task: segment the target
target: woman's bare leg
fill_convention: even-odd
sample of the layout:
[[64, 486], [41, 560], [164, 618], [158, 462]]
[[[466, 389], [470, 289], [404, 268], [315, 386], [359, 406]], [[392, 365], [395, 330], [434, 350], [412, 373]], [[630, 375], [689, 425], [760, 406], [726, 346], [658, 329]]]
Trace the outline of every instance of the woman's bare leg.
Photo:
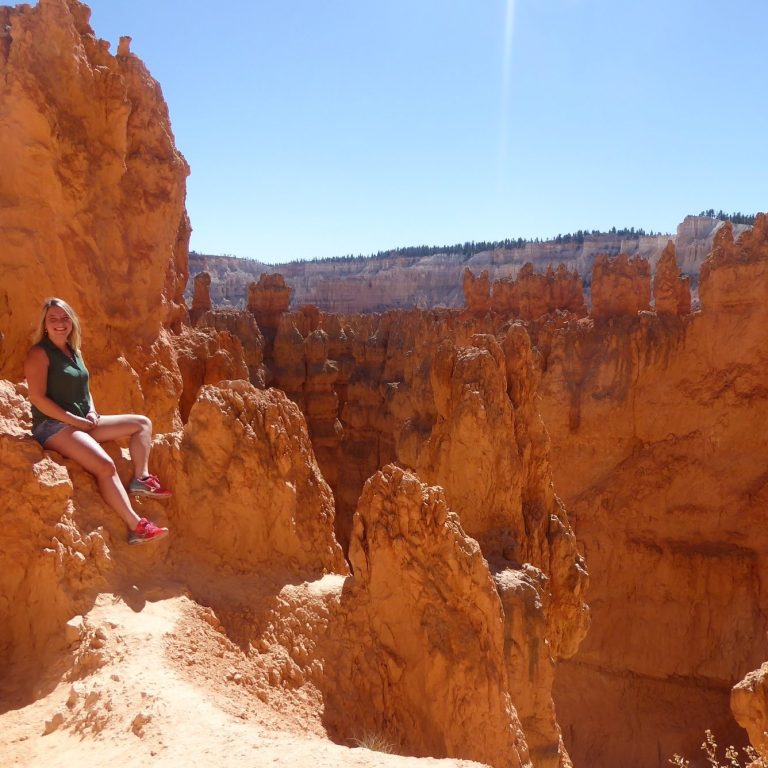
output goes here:
[[152, 438], [152, 423], [146, 416], [134, 414], [123, 414], [101, 416], [97, 426], [87, 433], [92, 438], [98, 443], [130, 437], [129, 450], [134, 466], [134, 478], [144, 477], [149, 474], [148, 464]]
[[69, 427], [55, 434], [46, 441], [45, 449], [54, 450], [76, 462], [95, 477], [100, 491], [106, 503], [120, 515], [130, 530], [134, 530], [140, 518], [133, 509], [125, 489], [122, 484], [113, 461], [96, 440], [88, 433]]

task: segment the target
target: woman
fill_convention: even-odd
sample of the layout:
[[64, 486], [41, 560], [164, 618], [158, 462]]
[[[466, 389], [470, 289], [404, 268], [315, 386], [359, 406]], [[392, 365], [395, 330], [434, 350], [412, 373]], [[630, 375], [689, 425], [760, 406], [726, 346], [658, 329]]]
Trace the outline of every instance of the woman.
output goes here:
[[148, 465], [153, 426], [147, 417], [135, 414], [102, 416], [96, 411], [89, 390], [89, 375], [80, 353], [81, 331], [79, 320], [73, 309], [62, 299], [50, 298], [45, 301], [32, 347], [25, 362], [25, 370], [33, 416], [32, 434], [45, 449], [51, 449], [75, 461], [95, 477], [104, 500], [118, 513], [128, 526], [128, 544], [140, 544], [157, 540], [167, 535], [169, 529], [160, 527], [136, 514], [131, 505], [128, 494], [122, 484], [113, 461], [100, 444], [107, 441], [123, 438], [130, 438], [129, 448], [134, 467], [134, 477], [127, 490], [132, 494], [165, 499], [173, 494], [161, 486], [156, 476], [149, 474]]

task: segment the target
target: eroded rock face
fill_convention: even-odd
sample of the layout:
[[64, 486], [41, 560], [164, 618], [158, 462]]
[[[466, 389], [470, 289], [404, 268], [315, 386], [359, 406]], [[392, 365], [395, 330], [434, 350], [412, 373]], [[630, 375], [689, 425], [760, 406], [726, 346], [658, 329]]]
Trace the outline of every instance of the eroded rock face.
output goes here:
[[559, 310], [574, 313], [581, 317], [587, 313], [582, 282], [577, 272], [568, 270], [564, 264], [559, 264], [555, 271], [550, 264], [544, 273], [536, 273], [532, 263], [526, 263], [515, 278], [503, 278], [494, 282], [492, 290], [492, 306], [497, 313], [525, 320], [535, 320], [546, 314]]
[[[248, 379], [256, 386], [262, 388], [266, 385], [267, 374], [264, 365], [264, 358], [265, 340], [253, 316], [249, 313], [240, 311], [218, 309], [205, 311], [196, 318], [195, 323], [196, 328], [210, 328], [233, 335], [241, 344], [243, 360], [248, 370]], [[236, 376], [226, 376], [222, 378], [239, 378]]]
[[328, 709], [347, 722], [329, 722], [332, 731], [356, 725], [363, 732], [382, 732], [406, 754], [459, 757], [476, 760], [500, 768], [525, 765], [528, 757], [525, 739], [509, 693], [502, 606], [478, 544], [463, 532], [457, 516], [449, 510], [441, 490], [422, 484], [416, 476], [390, 464], [367, 481], [356, 514], [350, 549], [353, 576], [349, 581], [349, 595], [342, 605], [349, 613], [345, 644], [348, 649], [347, 668], [356, 671], [357, 679], [336, 679]]
[[751, 312], [757, 303], [764, 302], [768, 256], [768, 216], [759, 213], [752, 230], [745, 232], [734, 242], [733, 227], [728, 223], [719, 230], [715, 238], [712, 251], [702, 266], [700, 278], [700, 295], [702, 307], [717, 310]]
[[189, 227], [184, 207], [187, 164], [175, 147], [166, 106], [159, 87], [140, 60], [124, 47], [115, 57], [109, 53], [107, 43], [96, 38], [88, 22], [90, 11], [77, 0], [51, 0], [3, 9], [3, 35], [0, 47], [0, 220], [0, 264], [4, 277], [0, 295], [0, 327], [5, 341], [0, 377], [20, 379], [31, 332], [45, 296], [64, 296], [85, 319], [85, 355], [91, 365], [107, 367], [121, 354], [144, 383], [145, 371], [135, 349], [154, 345], [163, 327], [175, 329], [186, 316], [183, 294], [187, 279], [187, 246]]
[[246, 381], [231, 381], [201, 388], [182, 433], [157, 448], [157, 460], [177, 490], [171, 504], [178, 514], [174, 527], [183, 547], [219, 569], [243, 573], [268, 566], [287, 573], [300, 574], [347, 571], [341, 551], [333, 536], [334, 503], [332, 493], [319, 471], [301, 411], [279, 390], [258, 390]]
[[690, 281], [688, 277], [681, 274], [678, 267], [674, 243], [670, 240], [656, 265], [656, 270], [653, 281], [654, 309], [657, 314], [682, 316], [691, 312], [691, 302]]
[[476, 315], [481, 316], [487, 313], [491, 308], [491, 288], [489, 276], [487, 270], [483, 270], [477, 278], [469, 268], [465, 268], [463, 276], [463, 281], [464, 303], [468, 311]]
[[194, 325], [200, 316], [206, 312], [212, 309], [210, 293], [211, 278], [208, 273], [202, 272], [194, 276], [194, 294], [190, 311], [190, 320]]
[[[544, 273], [551, 264], [584, 275], [590, 274], [596, 255], [605, 254], [614, 257], [621, 253], [644, 258], [654, 267], [670, 239], [669, 235], [624, 237], [617, 234], [605, 233], [557, 241], [526, 243], [521, 247], [503, 248], [480, 252], [470, 256], [460, 253], [447, 253], [408, 257], [395, 253], [370, 258], [330, 260], [326, 262], [309, 261], [285, 264], [269, 264], [232, 257], [191, 254], [191, 272], [208, 271], [213, 276], [212, 297], [216, 306], [241, 307], [247, 303], [247, 286], [262, 273], [279, 273], [294, 287], [293, 308], [306, 303], [316, 304], [324, 311], [345, 314], [381, 312], [397, 309], [470, 306], [462, 289], [463, 276], [468, 268], [477, 276], [487, 270], [490, 282], [514, 280], [527, 263], [533, 263], [536, 273]], [[713, 237], [723, 225], [722, 221], [710, 217], [687, 216], [672, 237], [682, 272], [690, 278], [695, 289], [699, 267], [712, 249]], [[745, 225], [734, 225], [736, 235], [750, 228]], [[193, 298], [189, 287], [188, 298]]]
[[498, 582], [508, 634], [507, 646], [515, 673], [508, 685], [525, 732], [532, 731], [528, 744], [537, 766], [558, 765], [566, 759], [550, 696], [556, 658], [574, 653], [587, 628], [588, 616], [583, 602], [587, 575], [566, 515], [553, 490], [548, 461], [549, 443], [535, 403], [538, 370], [527, 332], [521, 324], [503, 326], [498, 316], [472, 320], [452, 312], [432, 313], [415, 312], [336, 319], [320, 313], [320, 328], [311, 332], [296, 313], [283, 314], [275, 343], [275, 377], [301, 406], [310, 410], [307, 344], [313, 345], [318, 371], [329, 369], [321, 359], [332, 351], [344, 361], [329, 368], [344, 380], [338, 418], [342, 430], [339, 465], [345, 469], [333, 481], [337, 504], [337, 535], [345, 547], [351, 536], [351, 505], [357, 500], [365, 482], [381, 465], [394, 460], [416, 471], [425, 482], [443, 487], [449, 507], [457, 512], [467, 533], [478, 540]]
[[710, 727], [720, 744], [743, 743], [744, 736], [730, 714], [730, 688], [765, 659], [766, 610], [764, 513], [768, 451], [760, 425], [768, 415], [764, 372], [768, 363], [768, 309], [765, 304], [766, 236], [761, 223], [735, 243], [724, 226], [700, 283], [703, 311], [688, 316], [642, 314], [617, 320], [610, 326], [588, 322], [549, 323], [530, 330], [546, 358], [540, 387], [542, 415], [552, 438], [552, 463], [555, 485], [565, 502], [589, 563], [592, 627], [575, 657], [559, 666], [555, 687], [558, 716], [576, 766], [655, 765], [660, 755], [697, 754], [704, 730]]
[[768, 662], [762, 664], [760, 668], [751, 672], [732, 689], [731, 696], [731, 708], [738, 723], [747, 731], [751, 743], [763, 758], [768, 756]]
[[650, 267], [648, 261], [639, 257], [631, 258], [625, 253], [621, 253], [614, 260], [605, 255], [599, 255], [595, 260], [592, 271], [591, 286], [591, 316], [598, 321], [615, 317], [632, 316], [641, 311], [650, 309]]
[[242, 379], [249, 380], [249, 371], [245, 363], [242, 346], [238, 338], [227, 331], [217, 331], [213, 329], [197, 329], [185, 328], [182, 333], [174, 337], [174, 346], [177, 361], [183, 380], [183, 387], [178, 406], [181, 418], [185, 422], [202, 386], [226, 380]]
[[248, 294], [247, 309], [254, 317], [263, 333], [270, 342], [274, 340], [278, 327], [280, 316], [287, 311], [290, 301], [292, 290], [286, 283], [282, 275], [276, 274], [272, 275], [262, 274], [257, 282], [251, 283], [248, 287]]

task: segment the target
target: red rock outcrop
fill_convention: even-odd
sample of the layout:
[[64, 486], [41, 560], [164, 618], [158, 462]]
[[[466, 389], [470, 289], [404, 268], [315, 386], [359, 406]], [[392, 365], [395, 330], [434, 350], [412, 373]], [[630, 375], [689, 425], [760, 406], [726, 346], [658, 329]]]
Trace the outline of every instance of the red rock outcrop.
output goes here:
[[740, 236], [738, 242], [734, 243], [733, 228], [729, 222], [721, 228], [715, 237], [713, 250], [701, 267], [699, 292], [702, 308], [717, 310], [732, 310], [751, 311], [755, 305], [764, 301], [768, 264], [768, 216], [763, 213], [757, 216], [753, 228]]
[[[159, 87], [140, 60], [123, 45], [117, 56], [110, 55], [107, 43], [96, 38], [89, 24], [89, 9], [76, 0], [46, 0], [34, 6], [22, 5], [3, 9], [3, 42], [0, 48], [0, 204], [0, 264], [4, 277], [0, 297], [0, 326], [5, 342], [0, 377], [20, 379], [23, 359], [44, 297], [57, 294], [68, 299], [84, 318], [84, 346], [89, 363], [107, 367], [120, 355], [137, 374], [135, 381], [145, 385], [147, 373], [137, 349], [155, 345], [163, 327], [176, 329], [186, 316], [183, 292], [186, 284], [189, 226], [184, 207], [187, 164], [175, 147], [166, 106]], [[168, 414], [155, 414], [149, 401], [150, 412], [170, 428]]]
[[680, 273], [676, 259], [674, 243], [670, 240], [657, 263], [653, 281], [654, 309], [657, 314], [674, 315], [684, 315], [691, 313], [691, 302], [690, 279]]
[[251, 283], [248, 287], [248, 294], [247, 309], [255, 318], [262, 332], [270, 343], [274, 341], [277, 331], [281, 315], [288, 310], [292, 289], [286, 285], [284, 278], [278, 274], [270, 275], [262, 273], [258, 282]]
[[242, 346], [238, 338], [226, 331], [218, 331], [211, 329], [196, 329], [186, 328], [174, 338], [174, 348], [183, 383], [183, 387], [178, 405], [181, 418], [185, 422], [202, 386], [232, 379], [248, 379], [250, 373], [245, 363]]
[[[495, 330], [497, 320], [471, 321], [455, 313], [416, 312], [344, 318], [342, 322], [321, 313], [320, 328], [303, 337], [300, 316], [289, 312], [281, 318], [274, 354], [275, 378], [303, 408], [309, 409], [306, 343], [313, 343], [320, 371], [323, 356], [333, 350], [345, 358], [345, 400], [338, 416], [342, 430], [339, 463], [344, 469], [332, 483], [337, 499], [337, 533], [343, 545], [350, 539], [350, 506], [355, 503], [367, 478], [392, 459], [416, 470], [426, 482], [444, 487], [448, 504], [458, 514], [467, 533], [477, 539], [492, 567], [508, 624], [511, 676], [509, 685], [536, 764], [549, 767], [566, 760], [550, 696], [556, 658], [574, 653], [587, 627], [587, 615], [583, 600], [587, 577], [564, 510], [555, 497], [548, 466], [548, 440], [536, 407], [537, 368], [529, 337], [521, 324]], [[333, 375], [340, 369], [334, 360]]]
[[351, 725], [361, 732], [383, 733], [400, 751], [421, 756], [456, 757], [477, 760], [497, 768], [517, 768], [528, 763], [527, 745], [509, 692], [506, 640], [501, 602], [478, 544], [465, 534], [456, 515], [448, 509], [442, 490], [422, 484], [416, 476], [390, 464], [367, 481], [356, 512], [350, 550], [353, 573], [341, 609], [347, 611], [343, 653], [347, 668], [356, 670], [355, 679], [339, 675], [328, 694], [331, 732], [348, 731]]
[[303, 416], [295, 405], [279, 390], [258, 390], [246, 381], [231, 381], [201, 388], [181, 435], [173, 436], [156, 448], [158, 464], [177, 490], [169, 508], [180, 547], [220, 570], [244, 573], [267, 566], [296, 575], [327, 572], [346, 573], [343, 555], [333, 536], [334, 503], [332, 494], [317, 467]]
[[190, 320], [194, 325], [200, 316], [206, 312], [212, 309], [212, 305], [210, 295], [211, 278], [209, 273], [202, 272], [195, 275], [194, 280], [194, 294], [190, 311]]
[[535, 273], [533, 264], [527, 263], [521, 269], [516, 278], [503, 278], [493, 283], [492, 290], [492, 309], [501, 314], [525, 320], [535, 320], [546, 314], [559, 310], [571, 312], [583, 317], [587, 312], [581, 279], [577, 273], [569, 271], [565, 265], [560, 264], [555, 271], [550, 264], [544, 274]]
[[763, 758], [768, 758], [768, 662], [762, 664], [760, 668], [749, 673], [734, 687], [731, 693], [731, 708], [738, 723], [747, 731], [751, 744]]
[[730, 688], [765, 659], [764, 641], [768, 603], [763, 516], [768, 497], [765, 474], [768, 450], [760, 425], [768, 416], [768, 395], [764, 373], [768, 364], [768, 319], [766, 271], [768, 239], [762, 219], [735, 244], [724, 226], [701, 278], [702, 312], [682, 317], [642, 314], [612, 326], [577, 322], [533, 328], [534, 342], [546, 355], [540, 391], [542, 414], [552, 439], [552, 463], [555, 486], [566, 503], [589, 564], [592, 626], [576, 657], [559, 665], [554, 694], [565, 740], [577, 766], [653, 765], [674, 753], [696, 755], [706, 727], [715, 732], [719, 744], [744, 742], [729, 709]]
[[487, 270], [480, 273], [479, 277], [476, 277], [468, 267], [464, 269], [463, 282], [464, 303], [468, 311], [473, 314], [481, 316], [491, 310], [491, 297], [490, 293], [491, 289], [489, 276]]
[[613, 259], [604, 254], [597, 256], [594, 262], [591, 278], [591, 316], [598, 321], [616, 317], [632, 316], [641, 311], [650, 309], [650, 267], [648, 261], [639, 257], [631, 258], [623, 252]]
[[[208, 328], [215, 329], [220, 332], [227, 332], [239, 340], [242, 346], [242, 355], [248, 370], [248, 379], [256, 386], [262, 388], [266, 385], [267, 374], [264, 364], [264, 356], [265, 340], [254, 318], [250, 313], [232, 310], [222, 310], [218, 309], [205, 311], [197, 317], [194, 324], [198, 328]], [[223, 378], [238, 378], [231, 376], [227, 376]]]

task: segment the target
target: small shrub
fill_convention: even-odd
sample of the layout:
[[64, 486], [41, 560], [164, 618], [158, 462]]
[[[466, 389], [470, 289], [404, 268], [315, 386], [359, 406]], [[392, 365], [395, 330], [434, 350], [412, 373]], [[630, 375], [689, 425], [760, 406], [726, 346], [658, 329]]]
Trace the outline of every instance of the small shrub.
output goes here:
[[360, 738], [352, 738], [352, 742], [355, 747], [367, 749], [373, 751], [389, 754], [394, 754], [395, 750], [394, 746], [383, 734], [375, 732], [364, 733]]
[[[732, 746], [726, 747], [724, 755], [725, 762], [721, 763], [718, 754], [718, 747], [714, 736], [710, 730], [705, 730], [705, 739], [700, 748], [704, 752], [708, 764], [714, 768], [768, 768], [768, 759], [761, 757], [753, 747], [746, 747], [743, 752], [745, 762], [741, 763], [738, 750]], [[676, 754], [668, 761], [678, 768], [690, 768], [690, 761]]]

